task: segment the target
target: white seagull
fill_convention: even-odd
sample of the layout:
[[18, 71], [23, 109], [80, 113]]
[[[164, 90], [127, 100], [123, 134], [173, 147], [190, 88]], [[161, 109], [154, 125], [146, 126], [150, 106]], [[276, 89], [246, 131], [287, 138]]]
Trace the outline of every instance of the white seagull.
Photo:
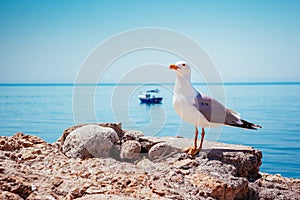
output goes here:
[[[173, 100], [172, 104], [177, 114], [185, 121], [194, 125], [195, 127], [195, 132], [194, 145], [183, 151], [189, 154], [194, 155], [198, 153], [202, 149], [202, 145], [205, 133], [204, 128], [209, 127], [215, 127], [224, 125], [237, 127], [249, 129], [253, 129], [262, 128], [261, 126], [249, 122], [240, 118], [240, 114], [232, 110], [227, 108], [216, 100], [199, 92], [191, 86], [191, 68], [187, 62], [183, 61], [180, 61], [175, 64], [171, 64], [168, 68], [176, 71], [176, 80], [174, 90]], [[198, 126], [201, 126], [202, 128], [201, 140], [199, 148], [197, 148]]]

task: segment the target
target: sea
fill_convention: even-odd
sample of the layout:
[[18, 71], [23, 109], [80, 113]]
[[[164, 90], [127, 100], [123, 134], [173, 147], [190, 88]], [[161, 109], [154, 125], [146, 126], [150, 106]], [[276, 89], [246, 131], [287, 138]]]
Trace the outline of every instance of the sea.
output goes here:
[[[123, 129], [133, 129], [142, 131], [145, 135], [156, 136], [178, 136], [194, 138], [194, 129], [193, 125], [183, 122], [175, 112], [172, 106], [173, 84], [98, 84], [94, 85], [56, 84], [0, 84], [0, 136], [11, 136], [17, 132], [21, 132], [38, 136], [50, 143], [55, 142], [61, 135], [64, 129], [80, 123], [116, 122], [121, 122]], [[224, 99], [218, 99], [228, 107], [239, 112], [244, 119], [262, 126], [264, 128], [257, 130], [249, 130], [231, 127], [215, 128], [207, 129], [205, 139], [214, 141], [251, 146], [262, 151], [263, 155], [263, 163], [261, 167], [262, 172], [274, 174], [280, 174], [285, 177], [300, 178], [300, 82], [292, 83], [279, 82], [281, 83], [226, 83], [222, 85]], [[162, 104], [141, 104], [137, 96], [147, 90], [158, 88], [160, 92], [155, 96], [163, 96]], [[198, 90], [213, 95], [213, 89], [204, 84], [194, 83], [194, 87]]]

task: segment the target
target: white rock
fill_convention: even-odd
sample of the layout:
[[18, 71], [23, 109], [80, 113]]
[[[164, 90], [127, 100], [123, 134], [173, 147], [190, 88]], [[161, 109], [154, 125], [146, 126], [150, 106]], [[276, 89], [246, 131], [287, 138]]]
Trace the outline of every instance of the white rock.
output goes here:
[[76, 129], [69, 134], [64, 142], [62, 149], [63, 152], [66, 156], [76, 158], [78, 157], [83, 159], [93, 157], [108, 157], [111, 151], [118, 142], [119, 140], [117, 133], [111, 128], [106, 127], [102, 127], [98, 125], [86, 125]]
[[123, 159], [128, 159], [132, 160], [138, 158], [139, 154], [140, 156], [141, 148], [141, 144], [138, 142], [134, 140], [129, 140], [122, 144], [120, 155], [120, 158]]
[[166, 157], [174, 153], [178, 153], [181, 150], [168, 144], [164, 142], [162, 142], [157, 144], [156, 144], [150, 148], [149, 152], [148, 153], [150, 159], [153, 160], [154, 160]]

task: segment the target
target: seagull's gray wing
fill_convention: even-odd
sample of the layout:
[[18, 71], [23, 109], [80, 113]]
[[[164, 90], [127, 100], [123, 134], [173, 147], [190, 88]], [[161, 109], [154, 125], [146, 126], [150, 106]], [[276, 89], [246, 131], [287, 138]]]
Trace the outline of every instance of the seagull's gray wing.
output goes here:
[[217, 101], [217, 100], [205, 95], [201, 94], [200, 93], [196, 91], [197, 97], [196, 95], [195, 101], [195, 105], [197, 108], [204, 116], [209, 122], [223, 124], [229, 125], [242, 124], [241, 120], [240, 122], [239, 114], [231, 110], [226, 108], [224, 105]]
[[201, 95], [198, 91], [195, 90], [196, 94], [195, 101], [195, 105], [197, 108], [209, 122], [228, 125], [230, 126], [234, 126], [242, 128], [252, 129], [263, 128], [259, 125], [257, 125], [249, 122], [245, 120], [241, 119], [239, 113], [236, 112], [230, 109], [227, 109], [226, 107], [216, 100], [210, 97], [205, 95]]

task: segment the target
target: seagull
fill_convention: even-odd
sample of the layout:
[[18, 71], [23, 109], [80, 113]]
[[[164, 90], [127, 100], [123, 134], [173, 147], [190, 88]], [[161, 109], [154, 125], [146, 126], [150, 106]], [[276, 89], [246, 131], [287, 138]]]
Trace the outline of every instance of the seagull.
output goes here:
[[[185, 121], [195, 126], [195, 132], [194, 145], [183, 151], [188, 154], [195, 155], [201, 150], [205, 134], [204, 128], [210, 127], [227, 126], [231, 126], [243, 128], [248, 129], [252, 129], [256, 130], [259, 128], [263, 128], [259, 125], [257, 125], [240, 118], [240, 114], [233, 110], [227, 108], [215, 99], [208, 96], [199, 92], [191, 86], [191, 68], [187, 62], [183, 61], [179, 61], [174, 64], [170, 64], [169, 69], [176, 71], [176, 78], [174, 90], [172, 103], [175, 110], [178, 115]], [[197, 147], [198, 131], [198, 126], [202, 126], [201, 140], [199, 148]]]

